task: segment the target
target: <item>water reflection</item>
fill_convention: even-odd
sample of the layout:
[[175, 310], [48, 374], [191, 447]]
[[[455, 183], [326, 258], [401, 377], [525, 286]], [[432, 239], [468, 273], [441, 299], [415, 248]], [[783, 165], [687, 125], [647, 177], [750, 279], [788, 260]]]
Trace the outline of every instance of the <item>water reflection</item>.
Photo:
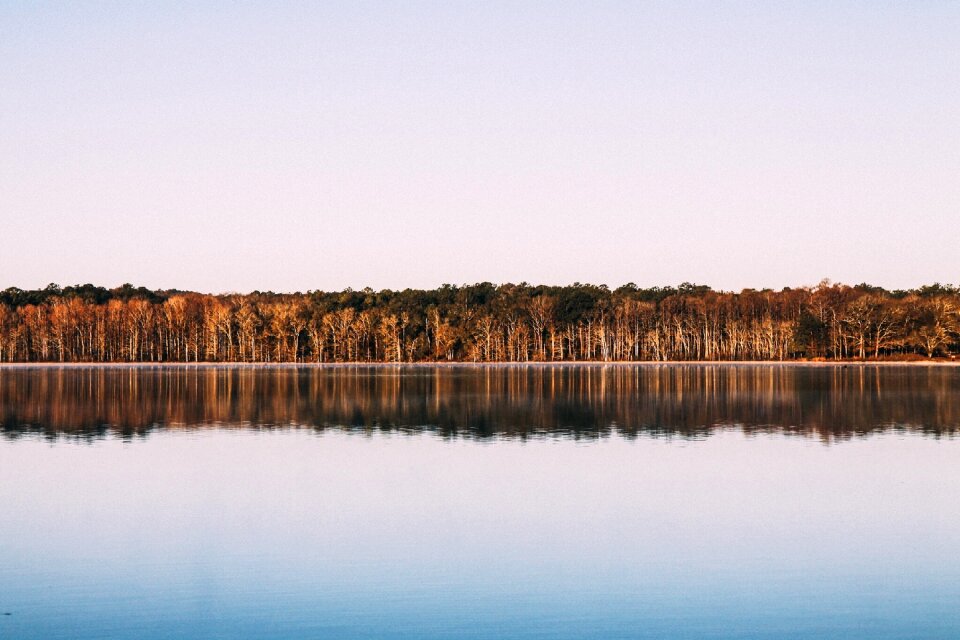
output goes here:
[[307, 367], [113, 367], [0, 369], [0, 425], [8, 438], [28, 434], [85, 437], [144, 435], [155, 429], [304, 427], [356, 431], [432, 431], [444, 436], [469, 438], [559, 436], [593, 439], [615, 433], [630, 438], [641, 434], [704, 438], [717, 428], [735, 428], [747, 432], [780, 432], [801, 434], [829, 441], [893, 429], [917, 431], [936, 436], [955, 434], [960, 426], [960, 369], [930, 366], [782, 366], [778, 365], [534, 366], [437, 367], [420, 366], [311, 368]]

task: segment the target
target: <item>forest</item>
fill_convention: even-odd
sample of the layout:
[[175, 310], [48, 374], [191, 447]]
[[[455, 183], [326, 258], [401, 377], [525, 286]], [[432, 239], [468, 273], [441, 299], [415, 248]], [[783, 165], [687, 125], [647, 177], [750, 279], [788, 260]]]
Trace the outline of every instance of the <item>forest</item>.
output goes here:
[[865, 284], [851, 286], [824, 281], [815, 286], [769, 290], [717, 291], [687, 282], [676, 287], [639, 288], [631, 283], [617, 288], [577, 283], [567, 286], [483, 283], [424, 290], [346, 290], [338, 292], [207, 294], [176, 290], [152, 290], [127, 284], [110, 289], [89, 284], [33, 290], [9, 288], [0, 292], [0, 362], [252, 362], [256, 363], [429, 362], [690, 361], [699, 360], [764, 361], [784, 360], [953, 359], [960, 350], [960, 288], [938, 284], [894, 292]]

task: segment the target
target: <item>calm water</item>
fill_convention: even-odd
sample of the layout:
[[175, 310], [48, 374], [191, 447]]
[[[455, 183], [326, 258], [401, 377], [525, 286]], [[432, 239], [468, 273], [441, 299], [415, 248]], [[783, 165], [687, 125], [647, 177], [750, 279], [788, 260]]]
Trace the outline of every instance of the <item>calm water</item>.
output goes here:
[[0, 638], [957, 638], [960, 626], [960, 367], [642, 366], [504, 367], [184, 368], [0, 369], [0, 614]]

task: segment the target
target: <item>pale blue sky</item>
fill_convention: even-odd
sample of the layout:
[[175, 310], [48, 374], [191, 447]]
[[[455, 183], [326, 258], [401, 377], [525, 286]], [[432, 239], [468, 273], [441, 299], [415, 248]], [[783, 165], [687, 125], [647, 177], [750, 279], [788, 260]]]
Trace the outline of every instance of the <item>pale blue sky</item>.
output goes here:
[[124, 282], [207, 291], [425, 287], [473, 281], [659, 285], [693, 281], [725, 289], [814, 284], [822, 278], [905, 287], [935, 281], [960, 283], [960, 2], [639, 3], [609, 2], [40, 3], [6, 1], [0, 12], [0, 287], [91, 282], [111, 286]]

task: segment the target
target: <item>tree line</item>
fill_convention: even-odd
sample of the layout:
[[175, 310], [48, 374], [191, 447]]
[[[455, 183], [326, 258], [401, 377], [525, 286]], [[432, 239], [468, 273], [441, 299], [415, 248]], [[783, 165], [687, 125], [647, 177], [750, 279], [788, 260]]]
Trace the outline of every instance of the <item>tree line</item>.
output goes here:
[[111, 289], [88, 284], [32, 290], [9, 288], [0, 293], [0, 362], [445, 362], [504, 362], [850, 359], [953, 357], [960, 349], [960, 287], [937, 284], [895, 292], [864, 284], [852, 286], [824, 281], [812, 287], [726, 292], [688, 283], [673, 287], [642, 288], [629, 284], [616, 288], [578, 283], [568, 286], [483, 283], [426, 290], [352, 290], [285, 294], [269, 292], [215, 295], [175, 290], [152, 290], [127, 284]]

